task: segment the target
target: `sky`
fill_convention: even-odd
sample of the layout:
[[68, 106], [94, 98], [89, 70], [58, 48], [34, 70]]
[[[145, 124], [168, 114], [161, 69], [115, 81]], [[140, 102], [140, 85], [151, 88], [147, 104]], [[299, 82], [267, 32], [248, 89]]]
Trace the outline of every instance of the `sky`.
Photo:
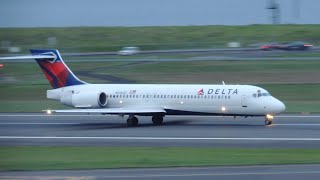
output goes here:
[[[0, 0], [0, 27], [54, 27], [77, 26], [167, 26], [206, 25], [238, 25], [261, 24], [269, 24], [272, 22], [270, 12], [266, 8], [268, 0]], [[277, 0], [280, 5], [280, 19], [281, 23], [310, 24], [320, 24], [320, 0]], [[294, 13], [294, 2], [299, 4], [298, 13]]]

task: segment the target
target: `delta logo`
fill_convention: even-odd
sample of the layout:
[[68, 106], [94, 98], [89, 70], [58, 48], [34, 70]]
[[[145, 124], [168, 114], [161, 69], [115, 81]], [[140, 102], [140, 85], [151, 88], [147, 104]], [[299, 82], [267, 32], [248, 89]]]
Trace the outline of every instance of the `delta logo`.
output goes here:
[[210, 89], [206, 90], [206, 93], [204, 93], [204, 89], [203, 88], [199, 90], [197, 94], [198, 95], [202, 95], [206, 94], [209, 95], [213, 94], [218, 95], [231, 95], [238, 94], [238, 89], [231, 89], [233, 88], [227, 89], [219, 89], [221, 88], [215, 89]]
[[198, 95], [203, 95], [204, 94], [204, 90], [202, 89], [200, 89], [197, 94]]

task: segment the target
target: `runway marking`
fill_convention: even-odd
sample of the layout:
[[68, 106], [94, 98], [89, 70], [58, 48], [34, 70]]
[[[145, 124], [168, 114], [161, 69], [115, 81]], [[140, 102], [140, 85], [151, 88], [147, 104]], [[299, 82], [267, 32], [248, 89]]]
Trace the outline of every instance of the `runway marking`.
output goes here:
[[[75, 125], [86, 124], [88, 123], [0, 123], [0, 125]], [[102, 124], [100, 123], [96, 123], [97, 124]], [[94, 124], [94, 123], [90, 123], [90, 124]]]
[[[56, 114], [54, 115], [50, 114], [52, 115], [42, 114], [0, 114], [0, 117], [75, 117], [92, 116], [107, 116], [109, 115], [93, 114], [89, 114], [91, 115], [85, 114], [77, 114], [73, 115], [67, 114], [69, 115]], [[115, 116], [117, 115], [112, 115]]]
[[[46, 114], [42, 114], [38, 113], [40, 114], [0, 114], [0, 117], [74, 117], [93, 116], [101, 116], [99, 117], [108, 116], [118, 116], [116, 115], [111, 115], [93, 114], [52, 114], [50, 115]], [[281, 115], [277, 116], [274, 116], [274, 118], [295, 118], [299, 117], [304, 118], [320, 118], [320, 115]], [[218, 118], [225, 117], [234, 117], [232, 116], [203, 116], [185, 115], [168, 115], [168, 117], [220, 117]], [[262, 115], [261, 117], [263, 117]]]
[[89, 139], [116, 140], [236, 140], [257, 141], [320, 141], [320, 138], [237, 138], [231, 138], [223, 137], [219, 138], [211, 137], [110, 137], [94, 136], [90, 137], [78, 136], [0, 136], [0, 139]]
[[143, 178], [162, 177], [187, 177], [206, 176], [229, 176], [248, 175], [274, 175], [293, 174], [320, 174], [320, 171], [299, 172], [293, 172], [288, 171], [286, 172], [258, 172], [256, 173], [252, 172], [234, 173], [202, 173], [204, 174], [198, 173], [200, 174], [195, 173], [187, 174], [189, 173], [183, 174], [164, 174], [146, 175], [134, 175], [132, 176], [128, 175], [110, 176], [102, 176], [100, 177], [107, 178]]
[[[89, 124], [87, 123], [61, 123], [63, 122], [59, 123], [60, 122], [53, 123], [47, 122], [49, 123], [27, 123], [23, 122], [19, 123], [10, 122], [6, 123], [0, 123], [0, 125], [74, 125]], [[320, 122], [319, 124], [314, 124], [314, 123], [312, 124], [272, 124], [272, 126], [320, 126]], [[88, 123], [93, 125], [96, 124], [102, 124], [98, 122], [91, 122], [93, 123]]]
[[[100, 176], [81, 176], [81, 177], [86, 179], [97, 178], [145, 178], [166, 177], [186, 177], [207, 176], [229, 176], [250, 175], [274, 175], [295, 174], [320, 174], [320, 171], [308, 171], [304, 172], [302, 171], [298, 172], [290, 171], [286, 171], [282, 172], [249, 172], [229, 173], [198, 173], [170, 174], [162, 174], [142, 175], [112, 175], [108, 176], [104, 175]], [[38, 175], [32, 176], [34, 175], [28, 176], [29, 175], [23, 176], [12, 176], [8, 175], [6, 176], [2, 176], [7, 178], [8, 179], [15, 177], [19, 179], [23, 177], [24, 178], [29, 177], [27, 178], [31, 178], [33, 177], [38, 179], [39, 178], [76, 178], [80, 176], [69, 175], [71, 176], [52, 176]]]
[[280, 126], [320, 126], [320, 122], [319, 124], [273, 124], [271, 125]]

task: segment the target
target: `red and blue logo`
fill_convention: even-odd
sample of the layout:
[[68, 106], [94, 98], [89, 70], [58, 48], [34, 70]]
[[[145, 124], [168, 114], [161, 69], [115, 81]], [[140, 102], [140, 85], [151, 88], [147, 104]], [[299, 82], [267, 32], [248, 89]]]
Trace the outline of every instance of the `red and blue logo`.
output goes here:
[[58, 50], [30, 50], [33, 55], [52, 55], [52, 58], [44, 59], [35, 59], [39, 65], [48, 80], [54, 89], [55, 88], [59, 88], [67, 86], [70, 86], [84, 84], [86, 83], [82, 81], [77, 78], [66, 65], [63, 61]]

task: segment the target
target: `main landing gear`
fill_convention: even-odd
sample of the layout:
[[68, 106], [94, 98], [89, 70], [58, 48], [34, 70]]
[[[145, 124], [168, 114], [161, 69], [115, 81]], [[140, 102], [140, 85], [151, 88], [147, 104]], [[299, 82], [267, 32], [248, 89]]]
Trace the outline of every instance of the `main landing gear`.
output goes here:
[[154, 125], [162, 125], [163, 121], [163, 115], [159, 114], [160, 115], [155, 115], [152, 117], [152, 121]]
[[[138, 126], [139, 123], [138, 118], [133, 115], [129, 115], [128, 120], [127, 118], [127, 123], [128, 127], [134, 127]], [[162, 125], [163, 123], [163, 119], [164, 115], [162, 114], [156, 114], [152, 116], [152, 121], [154, 125]]]
[[273, 116], [268, 114], [267, 113], [265, 121], [265, 125], [271, 125], [273, 120]]
[[138, 126], [138, 118], [133, 115], [129, 115], [128, 119], [127, 120], [127, 124], [129, 127], [133, 127]]

